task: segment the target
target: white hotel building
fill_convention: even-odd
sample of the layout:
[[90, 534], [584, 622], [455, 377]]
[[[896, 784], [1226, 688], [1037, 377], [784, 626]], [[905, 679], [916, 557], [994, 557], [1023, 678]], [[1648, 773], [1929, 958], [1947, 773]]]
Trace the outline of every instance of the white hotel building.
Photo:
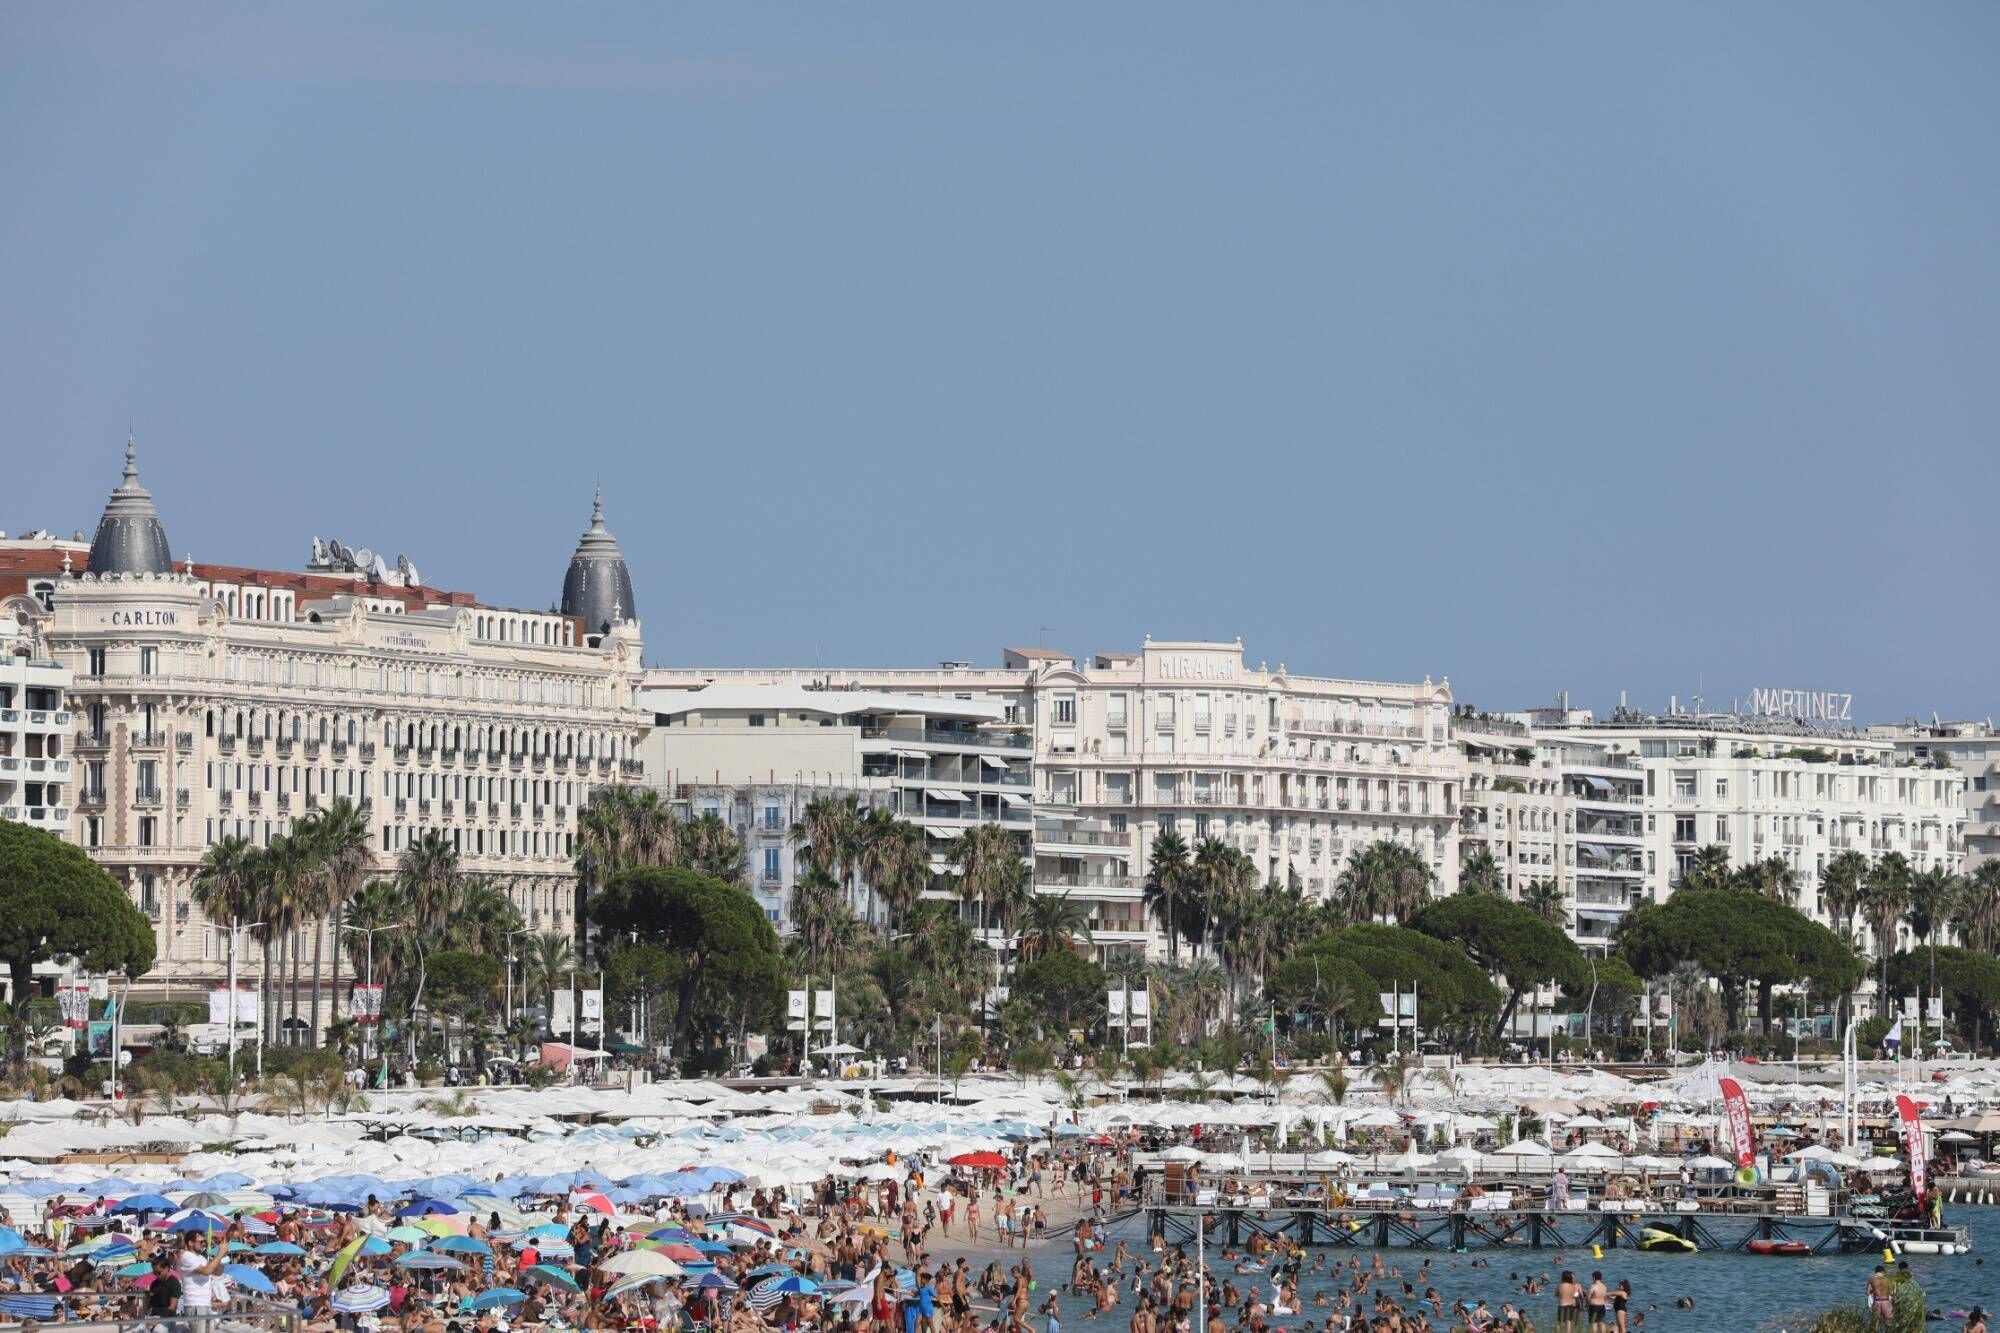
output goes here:
[[1710, 843], [1725, 846], [1735, 867], [1780, 857], [1796, 875], [1801, 909], [1827, 922], [1819, 891], [1819, 876], [1833, 855], [1855, 850], [1873, 859], [1895, 850], [1918, 872], [1936, 866], [1959, 872], [1965, 864], [1966, 773], [1899, 754], [1891, 740], [1803, 720], [1677, 711], [1657, 716], [1622, 708], [1602, 722], [1585, 713], [1535, 709], [1524, 715], [1539, 742], [1601, 745], [1609, 758], [1635, 765], [1644, 778], [1643, 886], [1645, 900], [1662, 901], [1673, 891], [1693, 854]]
[[1484, 716], [1458, 716], [1452, 723], [1467, 760], [1459, 852], [1462, 864], [1480, 847], [1492, 854], [1506, 896], [1518, 900], [1534, 881], [1552, 882], [1562, 892], [1567, 930], [1585, 952], [1604, 955], [1627, 910], [1645, 899], [1645, 773], [1639, 762], [1600, 743], [1536, 736], [1520, 721]]
[[2000, 733], [1989, 720], [1975, 721], [1939, 721], [1928, 724], [1910, 723], [1869, 727], [1869, 736], [1890, 741], [1898, 755], [1922, 763], [1948, 763], [1965, 777], [1965, 869], [1969, 871], [2000, 855]]
[[1100, 654], [1086, 661], [1046, 649], [1008, 649], [997, 669], [950, 661], [932, 669], [649, 669], [648, 690], [685, 690], [725, 684], [875, 690], [997, 705], [1003, 727], [1020, 730], [1032, 761], [1037, 891], [1071, 894], [1091, 907], [1099, 940], [1164, 951], [1165, 941], [1145, 920], [1142, 903], [1148, 848], [1157, 832], [1173, 828], [1191, 843], [1213, 836], [1244, 851], [1268, 880], [1294, 881], [1316, 898], [1329, 893], [1347, 856], [1379, 838], [1405, 842], [1434, 867], [1441, 895], [1457, 887], [1459, 792], [1465, 765], [1449, 734], [1449, 684], [1402, 684], [1292, 675], [1285, 667], [1246, 664], [1240, 643], [1148, 641], [1137, 651]]
[[[884, 808], [925, 830], [934, 870], [944, 869], [946, 845], [977, 823], [997, 823], [1020, 833], [1024, 856], [1034, 823], [1029, 738], [1021, 729], [1003, 724], [1003, 710], [996, 704], [916, 694], [728, 682], [705, 688], [645, 689], [639, 703], [652, 714], [653, 728], [640, 750], [647, 781], [660, 789], [684, 818], [713, 813], [729, 826], [746, 848], [745, 878], [768, 917], [783, 931], [790, 926], [791, 890], [800, 869], [789, 831], [816, 796], [852, 794], [867, 808]], [[857, 886], [855, 910], [865, 914], [872, 900]]]
[[458, 848], [462, 868], [506, 891], [534, 930], [573, 931], [575, 814], [593, 786], [639, 778], [638, 744], [652, 720], [635, 706], [641, 646], [628, 573], [598, 512], [572, 560], [559, 612], [514, 611], [422, 586], [414, 571], [318, 544], [305, 574], [174, 561], [128, 445], [125, 473], [92, 543], [0, 542], [0, 596], [15, 590], [32, 659], [59, 661], [72, 674], [69, 737], [76, 780], [69, 835], [115, 876], [156, 925], [159, 962], [141, 985], [148, 991], [221, 974], [228, 945], [193, 905], [189, 883], [207, 847], [229, 834], [263, 845], [309, 811], [340, 796], [362, 803], [375, 830], [380, 870], [427, 830], [442, 833]]
[[66, 666], [46, 656], [33, 630], [44, 610], [40, 603], [23, 593], [0, 599], [0, 819], [26, 823], [66, 838], [70, 831], [73, 772], [68, 750], [71, 726], [67, 698], [71, 674]]

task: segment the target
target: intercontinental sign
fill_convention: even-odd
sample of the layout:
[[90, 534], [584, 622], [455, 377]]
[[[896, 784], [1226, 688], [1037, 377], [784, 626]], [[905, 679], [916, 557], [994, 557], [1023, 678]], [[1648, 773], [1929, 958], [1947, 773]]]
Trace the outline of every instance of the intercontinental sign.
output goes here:
[[1852, 722], [1852, 693], [1759, 688], [1752, 691], [1750, 713], [1755, 716], [1793, 718], [1813, 721]]

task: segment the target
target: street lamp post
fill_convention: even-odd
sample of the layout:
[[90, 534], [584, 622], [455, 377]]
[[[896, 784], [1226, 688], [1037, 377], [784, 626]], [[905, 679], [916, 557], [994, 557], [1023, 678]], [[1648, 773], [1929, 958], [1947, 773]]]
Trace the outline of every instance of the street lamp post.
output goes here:
[[[363, 934], [366, 939], [366, 948], [364, 984], [373, 992], [373, 938], [376, 933], [401, 929], [402, 922], [370, 927], [342, 925], [341, 930]], [[364, 1059], [371, 1058], [375, 1044], [371, 1033], [370, 1048], [364, 1055]], [[374, 1016], [376, 1026], [382, 1021], [379, 1005]]]
[[[511, 996], [513, 971], [512, 966], [518, 959], [511, 954], [512, 942], [517, 937], [533, 933], [530, 929], [525, 928], [507, 933], [503, 948], [503, 964], [507, 969], [507, 993], [503, 1026], [511, 1027], [512, 1019], [512, 1003]], [[524, 1008], [526, 1007], [525, 982], [524, 976]]]
[[[236, 993], [238, 977], [236, 940], [239, 931], [264, 926], [264, 922], [244, 923], [233, 916], [227, 927], [211, 923], [208, 929], [226, 931], [228, 938], [227, 982], [229, 994], [227, 1055], [229, 1090], [232, 1106], [236, 1087], [236, 1054], [238, 1042], [236, 1012]], [[260, 1041], [259, 1064], [261, 1071], [262, 1051]]]

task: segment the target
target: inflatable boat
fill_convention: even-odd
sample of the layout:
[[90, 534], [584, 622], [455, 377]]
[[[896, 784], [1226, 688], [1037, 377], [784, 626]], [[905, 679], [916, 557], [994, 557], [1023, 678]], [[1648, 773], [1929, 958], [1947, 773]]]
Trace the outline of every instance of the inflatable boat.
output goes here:
[[1692, 1253], [1698, 1249], [1695, 1243], [1672, 1232], [1660, 1228], [1648, 1227], [1642, 1229], [1636, 1247], [1643, 1251], [1671, 1253]]
[[1746, 1248], [1750, 1253], [1762, 1255], [1803, 1256], [1812, 1254], [1811, 1247], [1802, 1242], [1766, 1239], [1758, 1239], [1748, 1242]]

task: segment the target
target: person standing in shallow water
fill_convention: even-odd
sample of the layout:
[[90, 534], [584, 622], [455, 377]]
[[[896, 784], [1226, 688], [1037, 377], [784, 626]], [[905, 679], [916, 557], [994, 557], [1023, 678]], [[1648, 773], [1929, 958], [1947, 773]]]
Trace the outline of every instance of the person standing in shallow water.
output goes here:
[[1555, 1328], [1558, 1333], [1572, 1333], [1577, 1328], [1581, 1290], [1572, 1271], [1563, 1270], [1556, 1286], [1556, 1303]]

